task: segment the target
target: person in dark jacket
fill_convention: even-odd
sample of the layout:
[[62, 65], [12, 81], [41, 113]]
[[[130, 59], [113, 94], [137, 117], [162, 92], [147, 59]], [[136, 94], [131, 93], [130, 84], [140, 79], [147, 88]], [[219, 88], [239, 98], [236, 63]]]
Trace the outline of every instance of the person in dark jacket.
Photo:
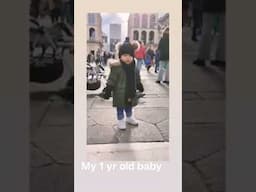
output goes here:
[[[118, 127], [120, 129], [126, 129], [126, 122], [137, 127], [138, 123], [134, 117], [132, 111], [134, 106], [138, 105], [137, 104], [136, 90], [139, 89], [142, 93], [144, 89], [141, 83], [139, 73], [135, 65], [135, 62], [133, 57], [134, 53], [134, 49], [131, 44], [123, 43], [120, 47], [118, 52], [119, 60], [114, 60], [110, 62], [111, 70], [107, 83], [107, 85], [104, 89], [102, 94], [104, 99], [110, 99], [112, 91], [113, 93], [113, 107], [116, 107], [117, 111]], [[124, 116], [124, 111], [126, 114], [126, 121], [125, 123]]]
[[153, 65], [154, 58], [155, 54], [153, 48], [150, 46], [146, 52], [145, 60], [146, 60], [145, 64], [146, 64], [147, 71], [149, 72], [150, 69]]
[[[225, 66], [225, 0], [204, 0], [203, 3], [203, 20], [202, 37], [200, 43], [197, 59], [193, 62], [196, 65], [201, 66], [205, 66], [205, 62], [206, 60], [210, 60], [211, 46], [212, 42], [212, 33], [216, 24], [216, 21], [218, 21], [217, 32], [218, 30], [218, 39], [216, 52], [215, 57], [215, 59], [211, 61], [211, 64], [217, 66]], [[217, 20], [215, 19], [218, 18]]]
[[163, 79], [164, 75], [165, 75], [164, 81], [163, 82], [167, 84], [169, 84], [169, 29], [166, 29], [164, 33], [162, 38], [160, 40], [158, 47], [159, 53], [160, 51], [159, 64], [159, 70], [158, 77], [156, 83], [160, 83]]

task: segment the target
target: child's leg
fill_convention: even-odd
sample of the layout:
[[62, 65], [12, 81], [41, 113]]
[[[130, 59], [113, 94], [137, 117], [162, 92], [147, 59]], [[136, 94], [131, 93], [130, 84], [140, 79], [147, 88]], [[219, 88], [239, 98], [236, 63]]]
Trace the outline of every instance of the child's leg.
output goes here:
[[132, 107], [126, 107], [125, 109], [126, 115], [128, 118], [132, 116]]
[[136, 118], [132, 116], [132, 107], [126, 107], [125, 110], [127, 118], [126, 121], [127, 123], [135, 126], [138, 126], [138, 123], [136, 119], [134, 119]]
[[120, 120], [124, 119], [124, 108], [120, 107], [117, 107], [117, 119]]

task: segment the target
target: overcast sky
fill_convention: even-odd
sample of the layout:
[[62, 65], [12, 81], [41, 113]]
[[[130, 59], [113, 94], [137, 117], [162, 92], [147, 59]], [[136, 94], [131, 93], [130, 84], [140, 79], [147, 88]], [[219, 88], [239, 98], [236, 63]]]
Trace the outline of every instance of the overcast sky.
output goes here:
[[129, 13], [101, 13], [102, 19], [102, 28], [103, 32], [107, 34], [109, 38], [109, 24], [113, 24], [113, 23], [117, 24], [121, 24], [121, 37], [123, 41], [127, 35], [128, 31], [128, 21]]
[[[109, 39], [109, 24], [115, 23], [116, 24], [121, 24], [121, 41], [123, 41], [127, 35], [128, 31], [128, 21], [129, 13], [101, 13], [102, 19], [102, 28], [103, 32], [107, 34], [107, 35]], [[159, 17], [165, 14], [163, 13], [159, 13]]]

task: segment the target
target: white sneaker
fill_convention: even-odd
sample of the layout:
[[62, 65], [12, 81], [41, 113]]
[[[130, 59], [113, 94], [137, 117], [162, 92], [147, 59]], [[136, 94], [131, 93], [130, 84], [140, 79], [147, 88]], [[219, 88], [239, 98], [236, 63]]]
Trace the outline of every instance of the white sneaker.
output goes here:
[[118, 128], [121, 129], [126, 129], [126, 124], [123, 118], [122, 120], [118, 120]]
[[137, 120], [133, 117], [127, 117], [126, 120], [127, 123], [135, 126], [138, 126], [138, 124]]

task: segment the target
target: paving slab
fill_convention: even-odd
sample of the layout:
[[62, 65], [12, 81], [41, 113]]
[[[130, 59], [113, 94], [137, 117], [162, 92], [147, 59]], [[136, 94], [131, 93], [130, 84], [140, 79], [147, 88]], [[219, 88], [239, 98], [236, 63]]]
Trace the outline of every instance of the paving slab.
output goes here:
[[113, 125], [97, 125], [96, 123], [96, 125], [88, 127], [87, 130], [87, 144], [97, 144], [112, 143], [116, 143], [118, 142], [118, 138], [116, 137], [115, 132], [113, 128]]
[[216, 153], [215, 153], [207, 158], [204, 159], [196, 163], [197, 166], [205, 177], [206, 183], [206, 184], [210, 186], [211, 190], [215, 192], [224, 191], [225, 191], [225, 151], [223, 150]]
[[73, 162], [74, 140], [74, 127], [72, 126], [62, 126], [64, 125], [59, 126], [55, 125], [57, 126], [43, 126], [38, 129], [37, 132], [32, 139], [33, 144], [34, 143], [41, 148], [46, 152], [54, 159], [57, 161], [62, 162], [69, 163]]
[[212, 124], [204, 125], [183, 125], [182, 135], [183, 155], [183, 160], [188, 161], [194, 161], [209, 155], [224, 148], [225, 144], [225, 133], [224, 124], [218, 124], [210, 125]]
[[138, 121], [139, 125], [137, 127], [135, 126], [128, 126], [126, 130], [118, 130], [116, 127], [115, 129], [117, 133], [119, 138], [119, 142], [123, 143], [132, 142], [149, 142], [164, 141], [163, 137], [162, 136], [156, 126], [142, 121]]
[[209, 192], [206, 186], [203, 182], [201, 177], [197, 170], [192, 166], [190, 164], [184, 163], [183, 162], [182, 169], [182, 192]]

